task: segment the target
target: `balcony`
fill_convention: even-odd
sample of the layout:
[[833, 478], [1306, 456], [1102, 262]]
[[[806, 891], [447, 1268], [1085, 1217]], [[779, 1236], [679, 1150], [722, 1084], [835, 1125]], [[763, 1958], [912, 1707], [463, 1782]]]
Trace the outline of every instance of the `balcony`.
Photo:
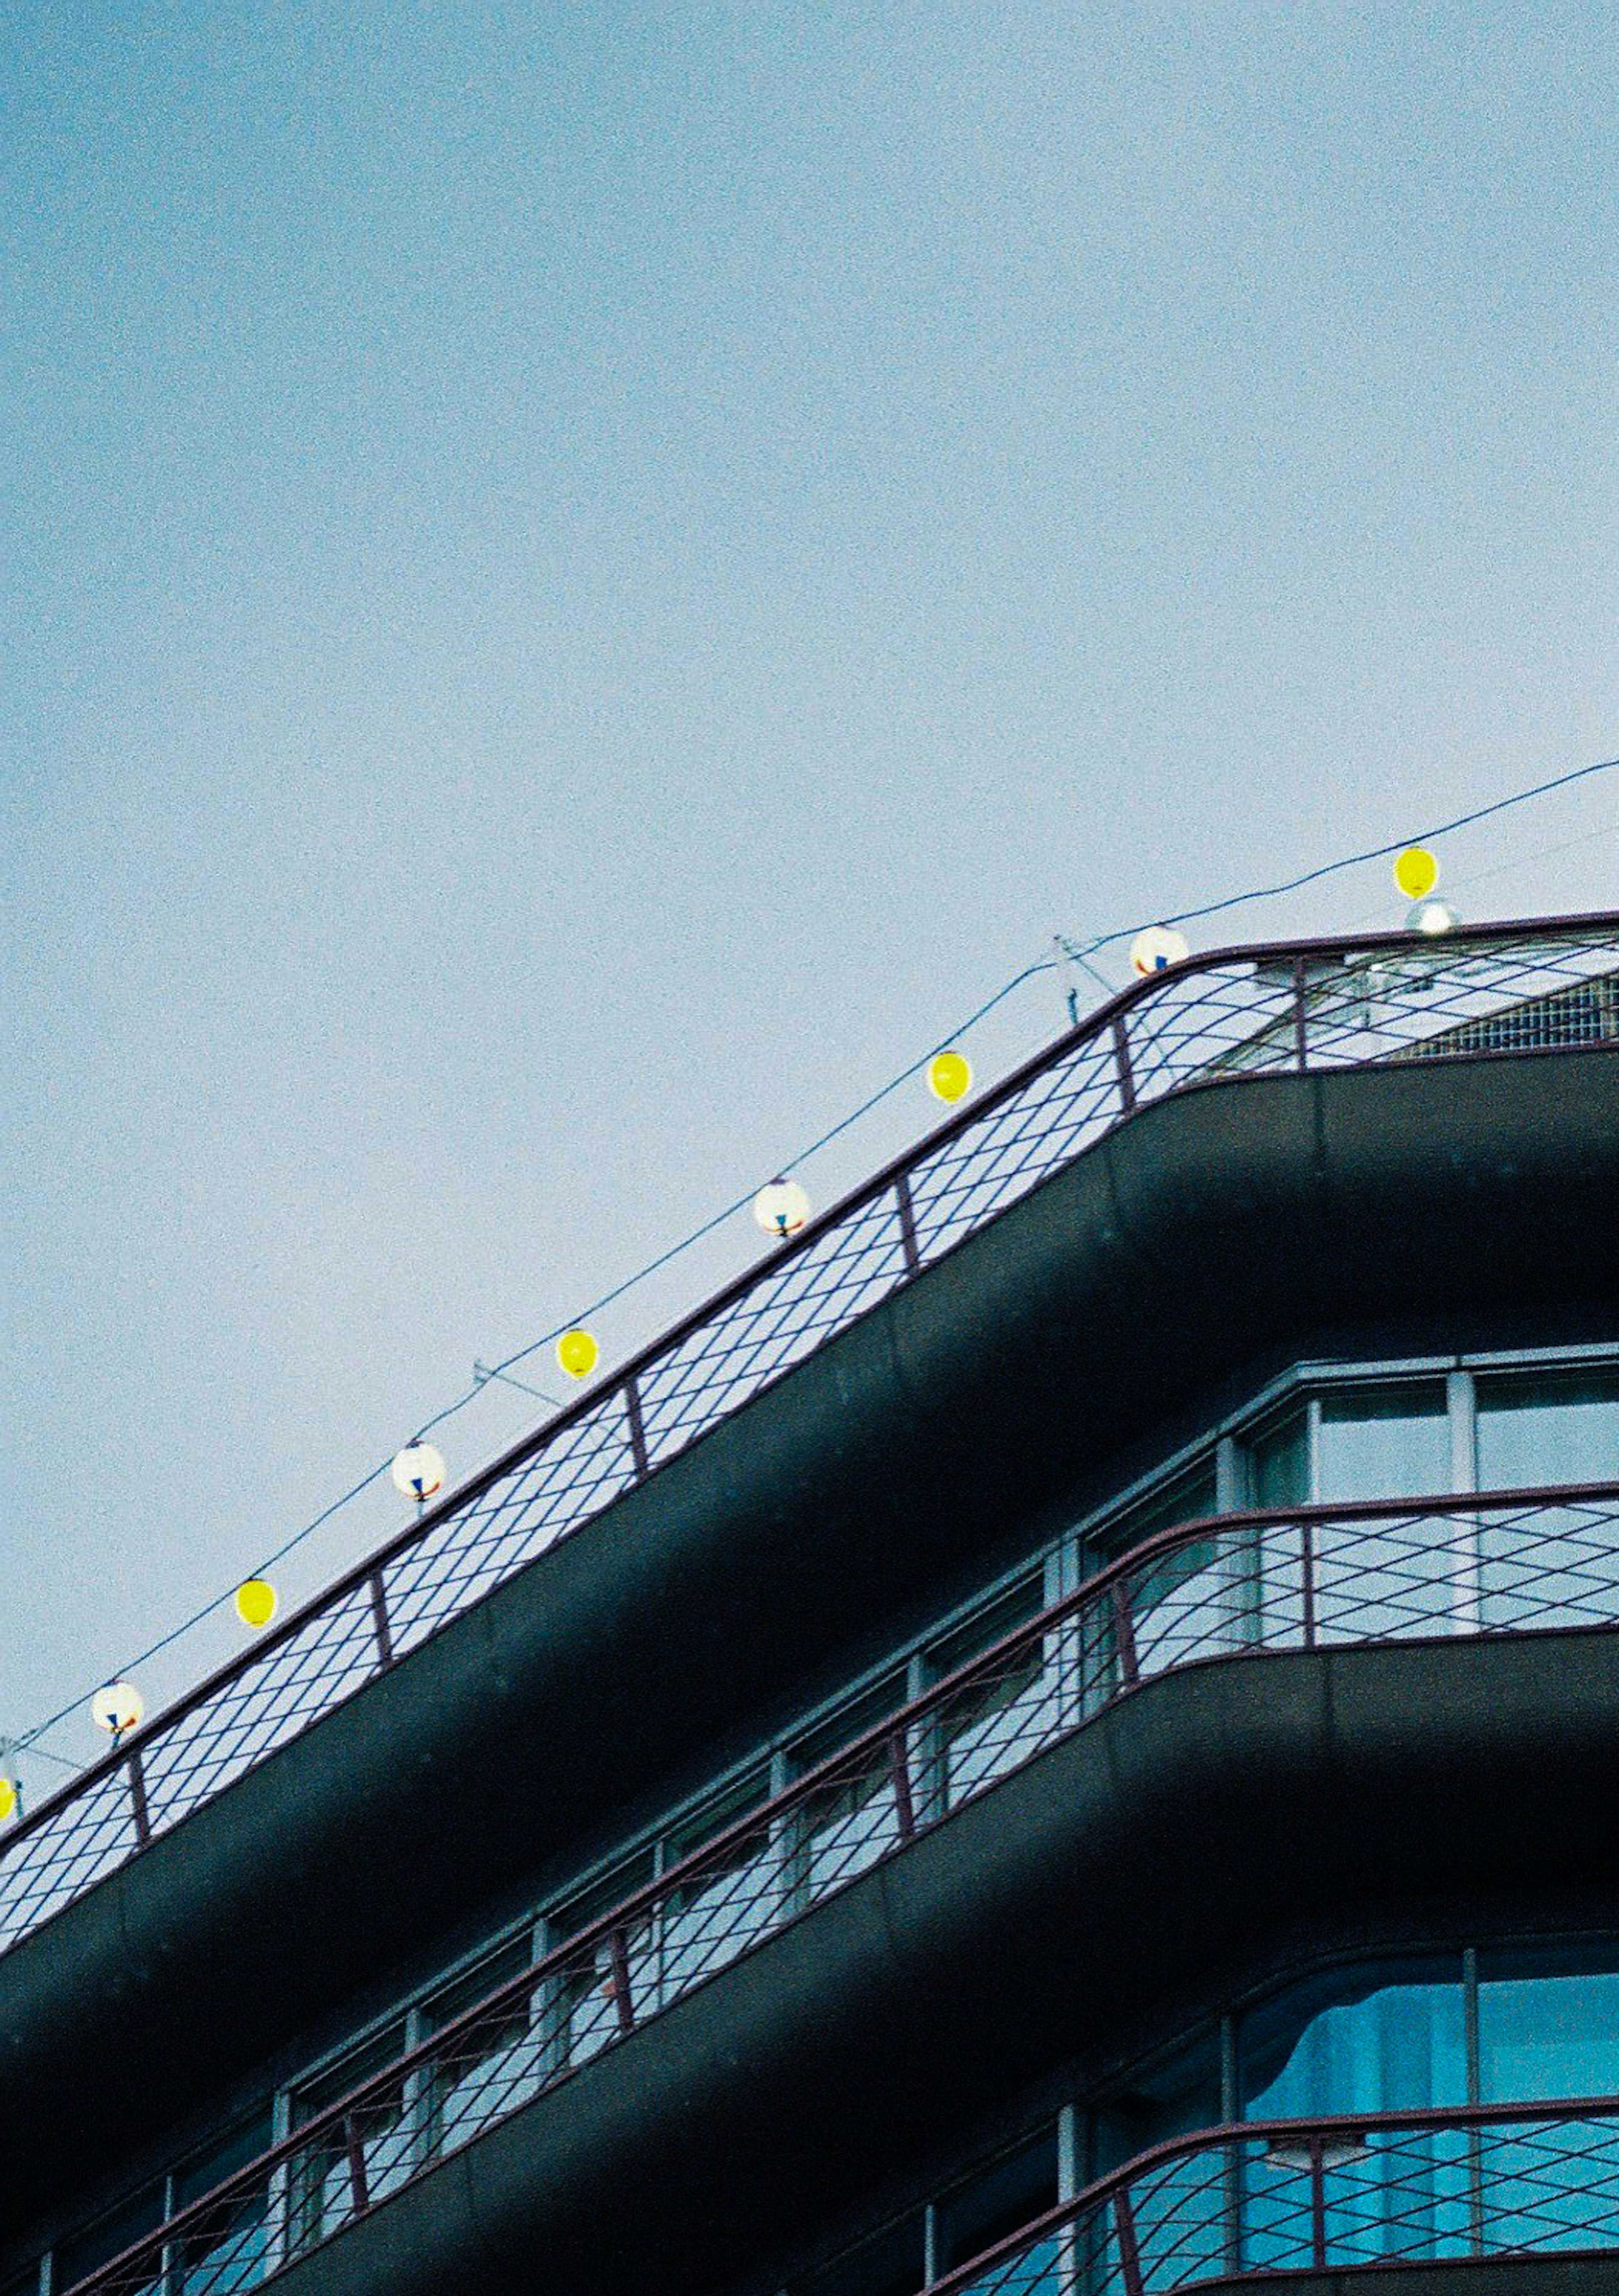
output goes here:
[[[855, 1905], [862, 1878], [941, 1852], [923, 1894], [975, 1917], [994, 1864], [1045, 1866], [1089, 1807], [1072, 1776], [1048, 1795], [1041, 1840], [995, 1812], [1015, 1782], [1097, 1740], [1125, 1841], [1165, 1827], [1194, 1869], [1203, 1854], [1177, 1809], [1174, 1767], [1221, 1775], [1217, 1734], [1148, 1722], [1147, 1760], [1112, 1727], [1182, 1680], [1227, 1684], [1225, 1713], [1246, 1716], [1253, 1792], [1285, 1826], [1312, 1803], [1329, 1839], [1337, 1774], [1352, 1767], [1348, 1724], [1327, 1726], [1335, 1699], [1352, 1708], [1347, 1680], [1329, 1696], [1297, 1667], [1387, 1653], [1426, 1660], [1426, 1703], [1400, 1675], [1377, 1685], [1352, 1762], [1372, 1767], [1359, 1792], [1374, 1808], [1385, 1794], [1390, 1747], [1428, 1767], [1452, 1816], [1491, 1807], [1500, 1775], [1484, 1739], [1494, 1729], [1529, 1762], [1548, 1735], [1610, 1765], [1614, 1715], [1606, 1677], [1591, 1689], [1590, 1653], [1619, 1626], [1619, 1484], [1222, 1516], [1162, 1533], [996, 1644], [658, 1878], [457, 2013], [62, 2296], [146, 2296], [177, 2274], [187, 2296], [219, 2296], [285, 2271], [324, 2286], [328, 2253], [345, 2288], [390, 2285], [415, 2236], [389, 2239], [383, 2227], [415, 2193], [440, 2232], [455, 2224], [447, 2193], [476, 2190], [481, 2143], [605, 2062], [711, 1989], [720, 2027], [678, 2070], [684, 2083], [723, 2030], [733, 2052], [744, 2049], [748, 2019], [725, 1998], [729, 1974], [789, 1937], [800, 1939], [797, 1987], [764, 1980], [773, 2014], [793, 1999], [824, 2028], [835, 2024], [842, 1984], [834, 1950], [817, 1943], [831, 1906]], [[1222, 2196], [1234, 2146], [1262, 2161], [1245, 2226], [1286, 2246], [1301, 2172], [1316, 2195], [1351, 2194], [1388, 2149], [1362, 2125], [1303, 2139], [1283, 2126], [1219, 2136]], [[1207, 2205], [1196, 2198], [1182, 2222], [1160, 2210], [1152, 2234], [1112, 2232], [1125, 2296], [1185, 2284], [1169, 2277], [1130, 2283], [1131, 2271], [1212, 2270]], [[1489, 1650], [1568, 1654], [1545, 1687], [1503, 1677], [1447, 1682], [1447, 1655]], [[521, 2143], [504, 2148], [508, 2207], [543, 2213], [556, 2196]], [[951, 1863], [961, 1823], [982, 1810], [971, 1867]], [[367, 2277], [366, 2235], [375, 2228], [391, 2259], [388, 2272]], [[1458, 1730], [1475, 1742], [1472, 1784], [1455, 1768]], [[1125, 2221], [1132, 2191], [1109, 2185], [1107, 2224]], [[1283, 1803], [1263, 1764], [1279, 1759], [1294, 1781]], [[957, 1988], [982, 1955], [953, 1943]], [[1546, 1774], [1540, 1816], [1555, 1826], [1557, 1798]], [[1286, 1857], [1308, 1863], [1312, 1844], [1294, 1835]], [[1403, 1857], [1421, 1858], [1424, 1827], [1414, 1826]], [[897, 1897], [876, 1915], [878, 1931], [899, 1918]], [[446, 2188], [441, 2172], [459, 2160], [467, 2175]], [[1219, 2259], [1229, 2254], [1229, 2228], [1218, 2218]], [[1255, 1852], [1258, 1898], [1271, 1885]], [[987, 1990], [1015, 1980], [991, 1970]]]
[[578, 1533], [818, 1351], [1152, 1104], [1240, 1080], [1611, 1048], [1619, 1022], [1619, 919], [1596, 917], [1475, 929], [1435, 945], [1393, 935], [1214, 953], [1139, 984], [1081, 1024], [481, 1475], [35, 1811], [0, 1841], [0, 1949], [13, 1945], [382, 1677], [542, 1554]]

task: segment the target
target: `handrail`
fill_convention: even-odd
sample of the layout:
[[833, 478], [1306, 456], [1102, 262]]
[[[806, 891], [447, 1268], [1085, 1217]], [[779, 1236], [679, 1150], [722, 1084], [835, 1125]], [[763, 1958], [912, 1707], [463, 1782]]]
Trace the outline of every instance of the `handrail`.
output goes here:
[[[1219, 948], [1131, 985], [1013, 1071], [629, 1358], [608, 1379], [542, 1424], [38, 1805], [0, 1838], [0, 1950], [37, 1925], [433, 1633], [481, 1595], [567, 1536], [971, 1233], [1144, 1106], [1183, 1090], [1290, 1070], [1375, 1065], [1441, 1046], [1470, 1057], [1491, 1056], [1474, 1037], [1520, 1012], [1578, 1009], [1571, 1000], [1594, 991], [1601, 1009], [1579, 1042], [1619, 1040], [1619, 912], [1475, 926], [1436, 941], [1396, 932]], [[768, 1307], [776, 1350], [762, 1361], [756, 1324]], [[749, 1330], [727, 1336], [727, 1316], [747, 1307]], [[482, 1529], [482, 1502], [492, 1499], [505, 1521]], [[1346, 992], [1341, 1011], [1322, 997], [1334, 981]], [[261, 1699], [234, 1696], [246, 1685], [263, 1685]]]
[[[1619, 1482], [1275, 1509], [1207, 1517], [1157, 1533], [890, 1715], [440, 2026], [62, 2296], [131, 2296], [149, 2284], [152, 2256], [164, 2246], [205, 2242], [281, 2175], [327, 2157], [361, 2157], [340, 2219], [366, 2214], [379, 2196], [361, 2133], [397, 2112], [402, 2134], [381, 2162], [383, 2181], [407, 2181], [451, 2149], [406, 2126], [406, 2099], [448, 2070], [484, 2062], [489, 2035], [514, 2021], [538, 2034], [534, 2062], [514, 2073], [466, 2140], [569, 2074], [817, 1906], [876, 1860], [865, 1840], [818, 1882], [787, 1886], [817, 1835], [836, 1828], [852, 1792], [892, 1812], [875, 1856], [892, 1857], [976, 1794], [1160, 1676], [1221, 1660], [1250, 1663], [1279, 1652], [1465, 1636], [1472, 1639], [1619, 1625]], [[1053, 1681], [999, 1760], [956, 1787], [948, 1776], [949, 1722], [975, 1723], [982, 1693], [1026, 1680], [1031, 1653]], [[703, 1891], [763, 1864], [751, 1902], [721, 1905], [701, 1961], [637, 2004], [637, 1964]], [[574, 2046], [570, 1997], [592, 1990], [612, 2007]], [[287, 2230], [288, 2261], [341, 2226]], [[1519, 1613], [1492, 1625], [1483, 1615], [1488, 1601]], [[192, 2296], [209, 2296], [210, 2283], [191, 2281]]]
[[[1110, 2279], [1094, 2275], [1088, 2285], [1098, 2296], [1114, 2284], [1129, 2296], [1153, 2296], [1186, 2284], [1215, 2289], [1233, 2276], [1244, 2281], [1366, 2264], [1364, 2257], [1332, 2258], [1327, 2253], [1328, 2178], [1352, 2164], [1331, 2157], [1335, 2147], [1360, 2154], [1368, 2138], [1438, 2136], [1608, 2123], [1619, 2142], [1619, 2095], [1605, 2096], [1226, 2122], [1158, 2142], [925, 2287], [918, 2296], [961, 2296], [969, 2288], [986, 2296], [999, 2296], [994, 2276], [1046, 2243], [1100, 2217], [1122, 2253]], [[1208, 2259], [1188, 2259], [1193, 2268], [1186, 2277], [1153, 2276], [1150, 2256], [1144, 2260], [1137, 2211], [1119, 2205], [1161, 2171], [1213, 2154], [1244, 2158], [1259, 2147], [1286, 2147], [1289, 2167], [1301, 2153], [1307, 2163], [1310, 2257], [1296, 2265], [1253, 2267], [1234, 2259], [1235, 2272], [1212, 2275], [1196, 2268]], [[1455, 2262], [1483, 2260], [1508, 2251], [1488, 2248], [1476, 2220], [1468, 2232], [1478, 2234], [1474, 2258], [1450, 2256], [1397, 2259]], [[1608, 2238], [1592, 2245], [1594, 2254], [1619, 2245], [1619, 2198], [1608, 2199]], [[1121, 2214], [1135, 2233], [1135, 2240], [1118, 2243]], [[1027, 2284], [1011, 2279], [1002, 2284], [1008, 2295]], [[1557, 2253], [1585, 2253], [1571, 2251], [1559, 2237]], [[1134, 2248], [1135, 2271], [1126, 2259]]]

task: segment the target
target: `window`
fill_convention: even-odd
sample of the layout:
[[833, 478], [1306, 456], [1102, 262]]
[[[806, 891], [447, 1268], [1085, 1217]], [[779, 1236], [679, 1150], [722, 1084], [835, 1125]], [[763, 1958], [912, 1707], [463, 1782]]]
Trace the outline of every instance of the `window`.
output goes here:
[[[921, 1795], [929, 1810], [946, 1810], [1031, 1757], [1059, 1726], [1058, 1690], [1048, 1648], [1055, 1637], [1031, 1636], [981, 1677], [963, 1686], [929, 1725], [928, 1775]], [[932, 1680], [951, 1674], [1039, 1615], [1045, 1604], [1043, 1576], [1035, 1572], [931, 1648], [925, 1662]]]
[[[400, 2075], [347, 2115], [321, 2128], [292, 2160], [291, 2220], [293, 2246], [299, 2248], [316, 2243], [406, 2179], [413, 2165], [405, 2079]], [[394, 2062], [407, 2047], [407, 2026], [401, 2019], [294, 2095], [292, 2118], [295, 2128], [316, 2120], [357, 2087]]]
[[1476, 1395], [1476, 1439], [1479, 1488], [1490, 1490], [1619, 1480], [1619, 1372], [1603, 1369], [1519, 1378], [1480, 1377]]
[[1478, 1984], [1478, 2022], [1481, 2100], [1490, 2103], [1607, 2095], [1619, 2091], [1619, 1960], [1611, 1950], [1589, 1956], [1589, 1967], [1569, 1969], [1569, 1956], [1525, 1952], [1481, 1955]]
[[[52, 2258], [53, 2285], [66, 2290], [161, 2226], [167, 2212], [167, 2181], [160, 2177], [99, 2218], [92, 2226], [59, 2244]], [[128, 2276], [125, 2296], [145, 2296], [146, 2290], [158, 2291], [162, 2280], [161, 2244], [153, 2243], [150, 2280]]]
[[[265, 2278], [271, 2267], [271, 2184], [267, 2170], [231, 2185], [177, 2244], [175, 2281], [181, 2296], [228, 2296]], [[193, 2155], [173, 2176], [170, 2212], [178, 2214], [249, 2168], [274, 2142], [273, 2115], [267, 2103], [237, 2127], [227, 2137]]]
[[1255, 1435], [1248, 1445], [1249, 1477], [1253, 1505], [1258, 1510], [1272, 1510], [1308, 1504], [1313, 1496], [1308, 1406], [1300, 1405]]
[[[645, 1907], [623, 1926], [588, 1939], [550, 1981], [555, 2052], [565, 2064], [581, 2064], [632, 2026], [634, 2020], [657, 2000], [657, 1934], [653, 1912]], [[550, 1918], [551, 1931], [562, 1942], [587, 1929], [651, 1881], [654, 1867], [651, 1850], [624, 1863], [589, 1890], [555, 1910]]]
[[[795, 1819], [795, 1869], [792, 1885], [797, 1901], [811, 1900], [867, 1868], [899, 1842], [903, 1792], [914, 1789], [904, 1768], [907, 1751], [897, 1739], [881, 1741], [860, 1759], [839, 1767], [809, 1802], [799, 1806]], [[796, 1772], [811, 1770], [895, 1712], [905, 1703], [906, 1677], [896, 1673], [876, 1685], [799, 1742], [792, 1759]]]
[[1319, 1496], [1322, 1500], [1394, 1498], [1449, 1491], [1452, 1480], [1450, 1429], [1444, 1382], [1433, 1381], [1327, 1388], [1319, 1399]]
[[[544, 2077], [536, 1984], [454, 2032], [433, 2054], [425, 2076], [424, 2153], [436, 2154], [450, 2151], [538, 2093]], [[530, 1939], [524, 1934], [479, 1964], [430, 2002], [423, 2018], [430, 2033], [442, 2030], [495, 1992], [515, 1981], [533, 1964]]]
[[670, 2000], [703, 1976], [724, 1965], [775, 1923], [782, 1910], [782, 1855], [768, 1821], [750, 1827], [744, 1822], [768, 1799], [769, 1775], [763, 1767], [745, 1776], [665, 1838], [665, 1870], [719, 1837], [737, 1829], [723, 1849], [709, 1857], [699, 1874], [664, 1897], [661, 1912], [662, 1998]]
[[[1058, 2197], [1058, 2170], [1056, 2128], [974, 2175], [940, 2202], [935, 2208], [933, 2272], [934, 2278], [967, 2262], [1056, 2206]], [[1058, 2243], [1055, 2237], [1021, 2258], [1015, 2280], [1018, 2296], [1043, 2296], [1057, 2288]]]
[[919, 2210], [890, 2226], [795, 2284], [792, 2296], [915, 2296], [927, 2280], [925, 2214]]
[[1240, 2041], [1245, 2119], [1297, 2118], [1466, 2103], [1467, 2058], [1461, 1964], [1459, 1957], [1437, 1968], [1391, 1972], [1362, 1969], [1294, 1991], [1243, 2020]]

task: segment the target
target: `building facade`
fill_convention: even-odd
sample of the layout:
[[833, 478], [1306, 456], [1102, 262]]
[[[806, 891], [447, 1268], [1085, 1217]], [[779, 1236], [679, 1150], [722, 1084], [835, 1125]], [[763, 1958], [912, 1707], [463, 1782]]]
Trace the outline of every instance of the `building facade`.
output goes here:
[[665, 2290], [671, 2296], [1114, 2296], [1286, 2277], [1301, 2289], [1604, 2290], [1619, 2279], [1619, 1852], [1608, 1818], [1619, 1748], [1619, 919], [1600, 917], [1215, 953], [1141, 983], [1007, 1080], [6, 1834], [0, 1846], [1, 2296], [218, 2296], [272, 2281], [292, 2296]]

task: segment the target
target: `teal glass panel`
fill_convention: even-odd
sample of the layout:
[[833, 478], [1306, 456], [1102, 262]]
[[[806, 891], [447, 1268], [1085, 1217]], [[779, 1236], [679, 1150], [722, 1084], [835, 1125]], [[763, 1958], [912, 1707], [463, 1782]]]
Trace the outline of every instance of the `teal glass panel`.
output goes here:
[[1443, 1381], [1428, 1381], [1326, 1390], [1321, 1396], [1319, 1447], [1319, 1497], [1322, 1501], [1399, 1498], [1446, 1492], [1451, 1488], [1451, 1443]]
[[[933, 2267], [936, 2277], [969, 2261], [1053, 2209], [1058, 2198], [1058, 2169], [1055, 2126], [1030, 2144], [983, 2169], [941, 2200], [936, 2207]], [[1026, 2252], [984, 2275], [983, 2290], [1027, 2292], [1027, 2296], [1056, 2287], [1056, 2243], [1033, 2244]]]
[[925, 2282], [925, 2225], [920, 2210], [859, 2243], [826, 2266], [793, 2284], [793, 2296], [914, 2296]]
[[1517, 1378], [1479, 1378], [1476, 1391], [1477, 1478], [1482, 1489], [1499, 1489], [1619, 1480], [1619, 1373], [1606, 1371]]
[[[1459, 1611], [1474, 1603], [1475, 1572], [1469, 1531], [1459, 1534], [1447, 1515], [1414, 1516], [1319, 1528], [1313, 1535], [1314, 1611], [1317, 1636], [1326, 1642], [1359, 1642], [1449, 1632]], [[1319, 1496], [1322, 1501], [1401, 1499], [1446, 1492], [1452, 1482], [1451, 1437], [1444, 1382], [1431, 1381], [1330, 1390], [1320, 1398], [1319, 1441]]]
[[[1295, 1991], [1245, 2019], [1241, 2035], [1245, 2119], [1309, 2120], [1466, 2103], [1467, 2084], [1465, 2005], [1459, 1961], [1378, 1983], [1378, 1972], [1365, 1970], [1339, 1977], [1339, 1985], [1370, 1987], [1357, 1998], [1331, 2000], [1331, 1980]], [[1334, 2261], [1350, 2265], [1414, 2255], [1448, 2256], [1467, 2253], [1469, 2192], [1465, 2143], [1446, 2134], [1389, 2139], [1352, 2132], [1333, 2144], [1326, 2185], [1329, 2251]], [[1308, 2157], [1299, 2144], [1284, 2137], [1249, 2149], [1242, 2165], [1242, 2261], [1245, 2270], [1285, 2269], [1294, 2264], [1302, 2199], [1308, 2192]]]
[[[1481, 1379], [1477, 1384], [1476, 1447], [1479, 1484], [1489, 1490], [1619, 1480], [1619, 1374], [1605, 1372]], [[1529, 1629], [1607, 1625], [1619, 1618], [1619, 1543], [1606, 1507], [1538, 1509], [1526, 1523], [1484, 1515], [1480, 1533], [1483, 1623]], [[1527, 1542], [1532, 1567], [1525, 1569]]]
[[[1602, 2097], [1619, 2092], [1619, 1973], [1597, 1966], [1575, 1972], [1505, 1956], [1482, 1959], [1478, 2001], [1481, 2095], [1485, 2103]], [[1503, 2128], [1484, 2132], [1480, 2141], [1479, 2181], [1487, 2243], [1492, 2247], [1581, 2248], [1596, 2234], [1612, 2239], [1615, 2189], [1619, 2188], [1619, 2130], [1604, 2120]]]
[[1308, 1417], [1302, 1405], [1256, 1435], [1248, 1445], [1249, 1481], [1253, 1507], [1263, 1511], [1307, 1504], [1311, 1497]]

